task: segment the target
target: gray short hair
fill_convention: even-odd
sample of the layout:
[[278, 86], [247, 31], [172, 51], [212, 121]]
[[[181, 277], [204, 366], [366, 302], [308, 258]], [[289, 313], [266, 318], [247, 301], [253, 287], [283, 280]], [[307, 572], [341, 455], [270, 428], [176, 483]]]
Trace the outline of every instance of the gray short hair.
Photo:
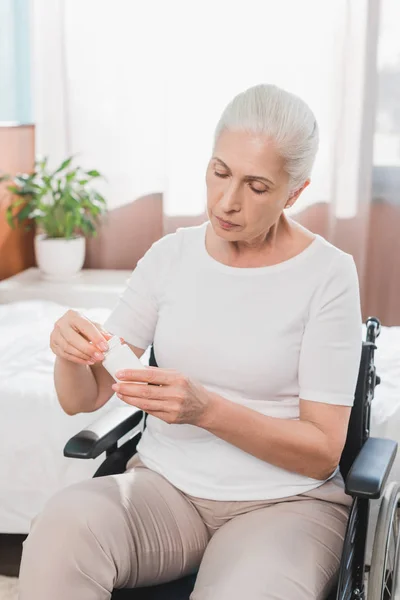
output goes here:
[[310, 176], [318, 147], [319, 133], [317, 121], [311, 109], [301, 98], [274, 85], [266, 84], [261, 84], [249, 88], [243, 92], [234, 97], [224, 110], [217, 125], [214, 136], [214, 150], [218, 139], [223, 130], [237, 130], [266, 135], [276, 143], [279, 151], [286, 162], [286, 170], [290, 178], [291, 192], [301, 187]]

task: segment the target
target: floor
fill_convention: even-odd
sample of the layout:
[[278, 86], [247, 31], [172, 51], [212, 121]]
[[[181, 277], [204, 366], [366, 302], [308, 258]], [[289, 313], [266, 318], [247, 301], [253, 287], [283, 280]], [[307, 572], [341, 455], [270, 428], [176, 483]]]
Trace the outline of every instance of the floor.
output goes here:
[[18, 600], [18, 581], [16, 578], [12, 578], [0, 576], [0, 600]]

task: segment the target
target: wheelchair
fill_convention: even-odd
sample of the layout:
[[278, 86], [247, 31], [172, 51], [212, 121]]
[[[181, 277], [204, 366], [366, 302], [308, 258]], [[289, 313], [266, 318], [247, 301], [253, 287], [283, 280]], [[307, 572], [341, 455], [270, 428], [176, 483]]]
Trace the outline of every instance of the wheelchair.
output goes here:
[[[397, 450], [397, 442], [387, 439], [369, 437], [371, 403], [373, 399], [375, 386], [380, 383], [374, 364], [375, 341], [380, 332], [380, 321], [372, 316], [366, 320], [366, 339], [362, 343], [362, 351], [354, 404], [351, 413], [346, 441], [340, 464], [340, 470], [344, 478], [346, 493], [353, 498], [344, 543], [337, 583], [326, 600], [400, 600], [400, 579], [398, 575], [400, 550], [400, 516], [399, 511], [400, 483], [386, 484]], [[129, 406], [117, 408], [98, 420], [91, 426], [70, 439], [64, 449], [64, 456], [82, 459], [93, 459], [105, 452], [105, 459], [93, 476], [97, 477], [124, 472], [127, 462], [135, 453], [145, 421], [145, 415], [138, 409]], [[188, 600], [194, 586], [196, 573], [169, 583], [143, 588], [113, 590], [112, 600]], [[371, 564], [366, 566], [365, 559], [370, 503], [374, 499], [382, 499], [374, 537]], [[152, 346], [149, 366], [158, 366]]]

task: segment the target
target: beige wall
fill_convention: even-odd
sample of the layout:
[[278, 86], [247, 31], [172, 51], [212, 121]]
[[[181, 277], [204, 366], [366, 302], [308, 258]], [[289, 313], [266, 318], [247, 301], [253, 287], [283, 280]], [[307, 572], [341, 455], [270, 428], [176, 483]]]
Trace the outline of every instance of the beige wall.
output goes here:
[[139, 260], [153, 243], [163, 235], [163, 218], [162, 197], [160, 193], [141, 197], [129, 204], [110, 211], [103, 220], [98, 232], [98, 236], [87, 240], [87, 251], [84, 268], [125, 269], [133, 269]]

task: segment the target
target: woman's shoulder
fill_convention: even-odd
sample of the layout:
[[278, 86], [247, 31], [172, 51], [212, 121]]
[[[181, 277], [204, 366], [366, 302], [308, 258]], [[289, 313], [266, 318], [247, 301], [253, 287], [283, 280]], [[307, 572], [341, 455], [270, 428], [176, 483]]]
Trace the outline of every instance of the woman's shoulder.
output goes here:
[[324, 237], [322, 235], [316, 234], [316, 242], [318, 245], [319, 252], [322, 257], [325, 264], [327, 267], [329, 264], [331, 271], [352, 269], [355, 265], [353, 256], [330, 242]]
[[175, 231], [166, 234], [153, 243], [141, 261], [145, 262], [149, 261], [159, 263], [173, 262], [183, 255], [187, 253], [189, 247], [194, 245], [194, 242], [201, 239], [204, 235], [207, 222], [196, 226], [186, 227], [179, 227]]
[[314, 271], [317, 279], [316, 292], [316, 296], [323, 300], [323, 304], [342, 298], [358, 298], [359, 292], [359, 280], [356, 265], [353, 256], [334, 245], [320, 235], [316, 235], [317, 252], [314, 253], [316, 262]]
[[342, 271], [352, 271], [355, 267], [353, 256], [330, 242], [323, 236], [307, 229], [303, 225], [296, 224], [296, 231], [298, 236], [299, 244], [306, 248], [310, 247], [313, 251], [309, 253], [310, 260], [313, 261], [317, 272], [319, 271], [318, 266], [323, 273], [327, 275]]

